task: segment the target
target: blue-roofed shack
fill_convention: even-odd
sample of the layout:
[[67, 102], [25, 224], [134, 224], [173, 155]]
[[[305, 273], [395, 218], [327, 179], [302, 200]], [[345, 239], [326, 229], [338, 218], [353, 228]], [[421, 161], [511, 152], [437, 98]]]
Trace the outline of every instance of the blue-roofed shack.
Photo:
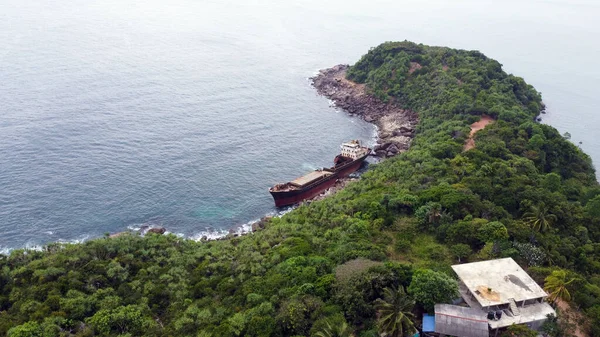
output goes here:
[[423, 323], [422, 331], [425, 332], [434, 332], [435, 330], [435, 316], [430, 315], [428, 314], [424, 314], [423, 317], [422, 321]]

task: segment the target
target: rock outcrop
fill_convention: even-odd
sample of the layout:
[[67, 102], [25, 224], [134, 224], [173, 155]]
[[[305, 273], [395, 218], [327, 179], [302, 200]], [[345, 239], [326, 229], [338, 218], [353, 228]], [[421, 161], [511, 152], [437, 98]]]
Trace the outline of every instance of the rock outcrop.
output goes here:
[[258, 221], [252, 224], [252, 232], [256, 232], [256, 231], [264, 229], [266, 224], [271, 221], [271, 219], [274, 217], [270, 216], [265, 216]]
[[364, 84], [359, 84], [346, 79], [346, 72], [349, 67], [348, 65], [338, 65], [332, 68], [321, 70], [318, 75], [312, 78], [313, 86], [317, 89], [318, 93], [332, 100], [336, 106], [348, 112], [362, 117], [365, 121], [373, 123], [378, 126], [378, 144], [374, 150], [376, 155], [380, 157], [390, 157], [407, 150], [413, 137], [418, 120], [418, 115], [414, 112], [400, 107], [392, 102], [386, 103], [368, 93]]
[[153, 233], [162, 235], [163, 234], [167, 231], [166, 230], [164, 227], [154, 227], [156, 228], [152, 228], [148, 229], [147, 233]]

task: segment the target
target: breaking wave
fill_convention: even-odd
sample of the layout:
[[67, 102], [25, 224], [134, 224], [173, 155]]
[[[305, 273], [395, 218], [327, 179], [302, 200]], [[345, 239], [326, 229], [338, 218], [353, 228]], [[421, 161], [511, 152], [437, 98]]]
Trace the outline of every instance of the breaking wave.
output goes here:
[[[24, 246], [19, 248], [7, 247], [0, 246], [0, 255], [9, 255], [12, 251], [21, 249], [25, 250], [34, 251], [43, 251], [46, 246], [52, 243], [69, 244], [80, 244], [92, 238], [92, 236], [88, 234], [83, 234], [77, 238], [68, 240], [62, 239], [58, 239], [54, 241], [45, 244], [41, 244], [37, 242], [30, 241], [26, 242]], [[50, 230], [45, 234], [51, 235], [53, 234]]]
[[[196, 241], [205, 240], [214, 240], [221, 239], [225, 237], [230, 234], [235, 235], [244, 235], [252, 233], [252, 226], [256, 223], [262, 219], [255, 219], [240, 225], [234, 227], [229, 230], [218, 229], [208, 228], [195, 234], [189, 238]], [[265, 214], [265, 217], [280, 217], [288, 213], [298, 206], [289, 206], [282, 209]]]

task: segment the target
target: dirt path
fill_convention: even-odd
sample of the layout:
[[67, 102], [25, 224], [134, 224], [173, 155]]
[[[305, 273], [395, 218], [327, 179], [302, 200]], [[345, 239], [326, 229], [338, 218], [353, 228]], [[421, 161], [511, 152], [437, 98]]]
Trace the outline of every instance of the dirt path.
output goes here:
[[570, 332], [573, 336], [578, 337], [589, 337], [583, 330], [580, 324], [585, 318], [582, 313], [572, 308], [568, 303], [561, 300], [557, 300], [556, 305], [560, 309], [561, 313], [560, 313], [562, 317], [567, 319], [568, 322], [574, 325], [575, 330]]
[[475, 123], [471, 124], [471, 129], [469, 137], [466, 142], [463, 151], [467, 151], [475, 147], [475, 143], [474, 138], [475, 133], [484, 128], [489, 124], [494, 122], [495, 120], [491, 117], [486, 115], [482, 115], [481, 119]]

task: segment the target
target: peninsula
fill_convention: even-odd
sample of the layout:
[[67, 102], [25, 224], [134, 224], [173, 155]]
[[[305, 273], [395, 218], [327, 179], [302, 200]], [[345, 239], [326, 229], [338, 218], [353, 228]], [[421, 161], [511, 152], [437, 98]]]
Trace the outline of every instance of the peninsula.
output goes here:
[[[553, 337], [576, 333], [580, 336], [600, 336], [600, 190], [590, 158], [551, 127], [535, 121], [542, 108], [541, 94], [519, 77], [504, 72], [500, 63], [478, 52], [404, 42], [386, 42], [370, 50], [352, 66], [335, 66], [314, 77], [315, 88], [339, 107], [379, 126], [379, 156], [392, 157], [374, 166], [333, 196], [299, 207], [280, 218], [272, 218], [260, 224], [264, 228], [249, 235], [201, 243], [171, 235], [123, 235], [76, 244], [50, 244], [42, 251], [17, 250], [0, 257], [0, 335], [14, 336], [413, 336], [439, 308], [466, 315], [468, 311], [448, 305], [468, 291], [502, 299], [507, 288], [516, 294], [522, 293], [520, 280], [536, 291], [535, 302], [548, 310], [549, 305], [538, 300], [547, 300], [558, 309], [558, 318], [551, 317], [533, 326]], [[521, 320], [479, 310], [477, 327], [484, 336], [491, 319], [499, 336], [537, 336], [537, 332], [522, 324], [504, 326], [499, 319]], [[486, 287], [460, 265], [480, 266], [479, 261], [494, 261], [482, 265], [509, 265], [518, 272], [498, 276]], [[514, 315], [526, 302], [514, 308], [515, 295], [505, 303]]]

